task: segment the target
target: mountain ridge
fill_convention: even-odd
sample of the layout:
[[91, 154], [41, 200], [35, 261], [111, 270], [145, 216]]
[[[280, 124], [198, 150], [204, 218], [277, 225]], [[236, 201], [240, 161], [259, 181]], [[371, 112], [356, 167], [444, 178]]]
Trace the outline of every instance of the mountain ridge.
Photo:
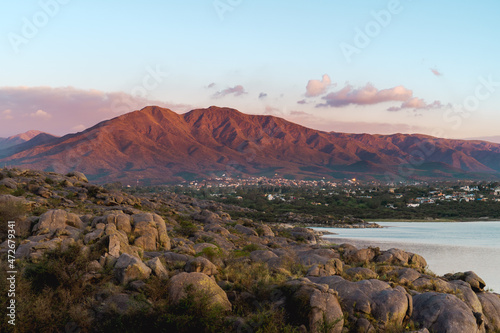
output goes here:
[[[205, 109], [196, 109], [183, 114], [156, 106], [150, 106], [101, 122], [81, 132], [23, 147], [0, 161], [24, 168], [32, 168], [58, 172], [83, 171], [92, 179], [99, 182], [120, 181], [124, 182], [140, 178], [145, 183], [154, 184], [179, 181], [187, 179], [200, 179], [224, 173], [235, 175], [256, 175], [273, 176], [276, 172], [281, 176], [300, 178], [325, 178], [339, 179], [352, 177], [370, 179], [416, 179], [484, 177], [497, 178], [500, 174], [500, 145], [491, 142], [442, 139], [420, 134], [397, 134], [387, 135], [353, 134], [319, 131], [277, 117], [266, 115], [249, 115], [234, 109], [212, 106]], [[433, 173], [433, 163], [443, 163]]]

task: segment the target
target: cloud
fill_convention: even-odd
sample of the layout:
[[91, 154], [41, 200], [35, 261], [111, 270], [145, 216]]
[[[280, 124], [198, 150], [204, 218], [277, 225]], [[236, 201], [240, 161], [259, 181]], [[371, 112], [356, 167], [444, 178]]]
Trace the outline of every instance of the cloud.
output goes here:
[[330, 77], [326, 74], [324, 74], [321, 81], [319, 80], [309, 80], [307, 85], [306, 88], [306, 97], [313, 97], [318, 96], [324, 94], [327, 90], [327, 88], [331, 85], [331, 81]]
[[1, 119], [8, 120], [14, 119], [14, 118], [12, 114], [12, 110], [8, 109], [7, 109], [2, 112], [3, 118]]
[[300, 105], [307, 104], [307, 101], [305, 99], [297, 101], [297, 104], [302, 104]]
[[210, 89], [216, 86], [217, 85], [213, 82], [211, 83], [206, 87], [209, 89]]
[[48, 112], [46, 112], [40, 109], [35, 112], [30, 114], [31, 117], [42, 119], [48, 119], [52, 118], [52, 114], [51, 116]]
[[340, 107], [353, 104], [358, 105], [369, 105], [392, 101], [405, 101], [412, 98], [413, 92], [410, 90], [402, 86], [398, 86], [393, 88], [379, 90], [369, 83], [363, 87], [355, 89], [352, 85], [347, 85], [339, 91], [330, 93], [322, 98], [327, 102], [315, 106], [319, 107], [323, 107], [327, 106], [332, 107]]
[[267, 97], [269, 95], [266, 93], [262, 92], [260, 93], [258, 98], [261, 99], [263, 99]]
[[80, 124], [78, 125], [77, 125], [71, 128], [73, 131], [78, 132], [84, 131], [87, 127], [85, 125], [81, 124]]
[[436, 76], [442, 76], [443, 74], [436, 69], [432, 68], [430, 68], [430, 71]]
[[402, 102], [401, 106], [393, 106], [386, 109], [389, 111], [400, 111], [404, 109], [424, 110], [439, 109], [447, 106], [436, 100], [430, 104], [426, 103], [424, 99], [413, 96], [413, 91], [402, 86], [398, 86], [391, 88], [379, 90], [369, 83], [360, 88], [355, 88], [351, 85], [347, 85], [339, 91], [330, 93], [321, 98], [327, 102], [316, 104], [316, 107], [332, 107], [336, 108], [351, 105], [371, 105], [393, 101]]
[[264, 114], [275, 115], [283, 115], [283, 112], [278, 108], [270, 106], [267, 106], [266, 105]]
[[425, 110], [435, 109], [439, 109], [445, 107], [440, 101], [435, 101], [429, 104], [426, 103], [423, 99], [415, 97], [412, 98], [402, 103], [400, 107], [391, 107], [386, 110], [391, 111], [399, 111], [403, 109]]
[[212, 97], [215, 98], [221, 98], [231, 94], [235, 96], [240, 96], [247, 93], [242, 85], [237, 85], [233, 87], [225, 89], [221, 91], [216, 92]]
[[307, 116], [307, 117], [311, 116], [311, 114], [306, 112], [300, 111], [291, 111], [290, 114], [292, 116]]
[[[95, 90], [83, 90], [70, 87], [53, 88], [49, 87], [0, 87], [0, 110], [12, 110], [7, 114], [1, 112], [0, 116], [12, 116], [9, 122], [0, 121], [0, 134], [9, 136], [35, 129], [57, 135], [64, 135], [73, 130], [75, 124], [91, 127], [101, 121], [112, 118], [125, 113], [141, 109], [148, 105], [155, 105], [172, 109], [178, 112], [184, 112], [192, 109], [191, 105], [178, 104], [144, 98], [121, 92], [106, 92]], [[40, 121], [40, 119], [47, 119], [47, 115], [52, 116], [51, 121]]]

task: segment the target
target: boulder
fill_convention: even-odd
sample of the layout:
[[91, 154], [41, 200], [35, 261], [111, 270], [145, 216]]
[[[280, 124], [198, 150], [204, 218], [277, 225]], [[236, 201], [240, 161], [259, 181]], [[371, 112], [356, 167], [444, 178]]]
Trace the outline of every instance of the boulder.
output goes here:
[[242, 226], [244, 225], [237, 224], [234, 228], [236, 231], [244, 235], [251, 236], [258, 236], [257, 232], [254, 230], [248, 227]]
[[376, 254], [375, 250], [371, 248], [364, 248], [366, 249], [362, 249], [354, 251], [346, 251], [344, 254], [344, 258], [347, 263], [366, 263], [372, 261]]
[[163, 265], [158, 257], [154, 257], [156, 258], [151, 259], [146, 262], [146, 264], [152, 271], [155, 275], [162, 279], [167, 279], [168, 277], [168, 272]]
[[349, 276], [353, 279], [359, 280], [370, 279], [376, 279], [379, 275], [370, 269], [361, 267], [353, 267], [344, 271], [345, 274]]
[[329, 260], [324, 264], [315, 264], [310, 267], [306, 275], [307, 276], [323, 277], [327, 276], [336, 275], [341, 275], [343, 272], [343, 262], [339, 259], [334, 258]]
[[326, 285], [317, 285], [305, 279], [291, 281], [286, 283], [283, 289], [286, 295], [285, 308], [289, 317], [297, 325], [305, 325], [309, 332], [327, 332], [331, 333], [338, 332], [342, 332], [344, 321], [343, 313], [337, 297], [337, 293], [332, 290]]
[[268, 226], [264, 224], [260, 225], [256, 228], [260, 229], [259, 232], [262, 236], [267, 237], [275, 237], [275, 235], [271, 228]]
[[223, 289], [219, 287], [215, 281], [205, 274], [197, 272], [188, 273], [184, 272], [173, 276], [169, 281], [167, 289], [170, 304], [174, 305], [180, 303], [178, 302], [190, 294], [191, 292], [195, 299], [200, 299], [201, 294], [207, 297], [207, 306], [217, 306], [226, 311], [231, 311], [232, 306], [228, 299], [226, 294]]
[[271, 259], [279, 257], [271, 251], [267, 250], [257, 250], [250, 253], [250, 259], [255, 262], [266, 262], [270, 260]]
[[408, 284], [412, 283], [416, 280], [421, 277], [421, 273], [420, 273], [414, 269], [410, 268], [401, 268], [390, 271], [388, 274], [388, 276], [396, 278], [397, 281], [402, 284]]
[[40, 233], [54, 232], [59, 229], [65, 229], [68, 225], [79, 229], [83, 229], [83, 224], [78, 216], [72, 213], [69, 213], [63, 210], [50, 210], [45, 213], [41, 215], [38, 223], [34, 226], [33, 231]]
[[114, 270], [115, 276], [121, 284], [126, 284], [131, 281], [136, 280], [143, 280], [149, 278], [151, 273], [151, 269], [145, 264], [144, 264], [140, 258], [123, 253], [118, 259], [115, 265]]
[[348, 281], [339, 276], [328, 276], [330, 277], [310, 278], [310, 280], [316, 283], [324, 283], [337, 292], [344, 311], [348, 313], [350, 319], [354, 321], [361, 316], [371, 315], [376, 319], [380, 326], [381, 331], [388, 325], [401, 326], [405, 317], [411, 315], [412, 309], [412, 303], [411, 296], [406, 293], [405, 289], [400, 286], [393, 288], [387, 283], [382, 281], [373, 279], [356, 282]]
[[136, 238], [133, 244], [147, 251], [154, 251], [161, 247], [167, 250], [171, 248], [170, 240], [167, 234], [166, 226], [164, 220], [159, 215], [152, 213], [142, 213], [138, 214], [134, 214], [131, 218], [133, 223], [133, 234]]
[[386, 251], [381, 251], [380, 255], [378, 255], [375, 259], [376, 262], [381, 263], [392, 264], [400, 266], [407, 265], [417, 268], [426, 268], [427, 264], [424, 258], [420, 255], [408, 252], [394, 248], [392, 248]]
[[2, 185], [10, 189], [12, 189], [16, 190], [17, 188], [17, 183], [14, 179], [10, 178], [5, 178], [1, 180], [0, 181], [0, 186]]
[[77, 171], [74, 171], [67, 174], [66, 175], [67, 177], [71, 177], [76, 179], [76, 180], [81, 182], [88, 183], [88, 180], [86, 176], [82, 173]]
[[290, 230], [292, 237], [293, 237], [298, 241], [302, 241], [311, 244], [317, 244], [317, 241], [315, 233], [313, 230], [307, 228], [295, 227]]
[[204, 249], [209, 248], [213, 249], [215, 250], [219, 248], [215, 245], [210, 243], [197, 243], [192, 246], [195, 252], [195, 253], [199, 253], [203, 251]]
[[461, 272], [453, 274], [449, 274], [445, 275], [445, 278], [450, 281], [453, 280], [461, 280], [467, 282], [475, 292], [480, 292], [484, 291], [484, 288], [486, 285], [483, 279], [480, 278], [475, 272], [471, 271], [466, 271], [468, 272]]
[[212, 232], [217, 233], [223, 236], [229, 236], [230, 234], [230, 233], [226, 228], [222, 227], [218, 224], [209, 224], [204, 227], [204, 231], [208, 231]]
[[413, 314], [410, 318], [421, 327], [427, 328], [430, 332], [457, 333], [475, 333], [481, 331], [476, 321], [476, 318], [470, 308], [462, 301], [454, 295], [432, 292], [428, 292], [413, 296]]
[[218, 268], [209, 260], [203, 257], [197, 257], [189, 260], [186, 264], [184, 268], [185, 272], [197, 272], [206, 274], [206, 275], [210, 276], [214, 275], [218, 273]]
[[125, 214], [121, 211], [114, 211], [100, 217], [96, 217], [92, 223], [93, 227], [99, 223], [107, 224], [111, 223], [116, 225], [117, 230], [121, 230], [128, 234], [132, 231], [131, 223], [129, 215]]
[[485, 327], [487, 332], [500, 332], [500, 295], [492, 293], [482, 292], [477, 294], [477, 296], [481, 304], [484, 316], [485, 316]]
[[109, 254], [117, 259], [123, 253], [138, 257], [140, 248], [133, 246], [129, 245], [127, 234], [124, 232], [116, 229], [116, 225], [112, 224], [107, 224], [105, 230], [105, 235], [108, 237], [104, 237], [99, 241], [103, 241], [107, 244]]
[[447, 281], [440, 278], [435, 278], [423, 276], [413, 282], [413, 286], [422, 289], [426, 289], [429, 291], [436, 291], [442, 293], [449, 293], [454, 294], [466, 304], [473, 312], [478, 313], [482, 313], [482, 307], [480, 302], [477, 296], [474, 292], [469, 284], [461, 280], [457, 280]]

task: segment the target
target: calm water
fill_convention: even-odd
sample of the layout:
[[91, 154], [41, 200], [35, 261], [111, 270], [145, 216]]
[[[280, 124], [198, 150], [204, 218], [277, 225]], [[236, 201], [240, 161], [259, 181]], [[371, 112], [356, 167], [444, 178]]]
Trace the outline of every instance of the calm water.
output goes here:
[[386, 228], [376, 229], [351, 229], [329, 228], [314, 228], [320, 230], [327, 230], [337, 234], [324, 237], [336, 243], [348, 242], [358, 247], [377, 246], [384, 250], [391, 248], [398, 248], [421, 255], [425, 258], [431, 271], [439, 275], [450, 273], [472, 270], [485, 280], [487, 287], [492, 289], [496, 292], [500, 292], [500, 222], [376, 222]]

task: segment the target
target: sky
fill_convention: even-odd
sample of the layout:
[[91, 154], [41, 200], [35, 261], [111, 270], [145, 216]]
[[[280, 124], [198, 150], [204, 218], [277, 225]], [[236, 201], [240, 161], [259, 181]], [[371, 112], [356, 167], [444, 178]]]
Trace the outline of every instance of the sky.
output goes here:
[[500, 135], [500, 67], [497, 62], [500, 49], [498, 41], [500, 2], [493, 0], [479, 2], [394, 0], [380, 1], [274, 1], [252, 0], [114, 1], [41, 0], [37, 1], [3, 1], [0, 5], [0, 138], [35, 129], [58, 135], [77, 132], [110, 118], [150, 105], [164, 106], [180, 113], [213, 105], [231, 107], [245, 113], [275, 115], [311, 128], [327, 131], [380, 134], [419, 133], [448, 138], [490, 137]]

